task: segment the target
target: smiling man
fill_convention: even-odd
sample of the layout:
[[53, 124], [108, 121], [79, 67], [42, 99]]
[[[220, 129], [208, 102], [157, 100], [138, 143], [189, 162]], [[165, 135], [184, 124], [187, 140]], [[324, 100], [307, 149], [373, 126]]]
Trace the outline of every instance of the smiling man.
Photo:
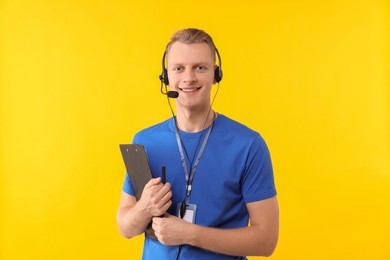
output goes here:
[[[163, 67], [167, 63], [160, 78], [164, 84], [168, 86], [171, 92], [176, 92], [176, 115], [165, 121], [141, 131], [134, 136], [133, 143], [144, 145], [147, 151], [153, 178], [144, 188], [141, 198], [137, 201], [127, 175], [124, 183], [117, 218], [120, 233], [127, 238], [143, 234], [151, 222], [156, 238], [151, 237], [145, 233], [143, 259], [246, 259], [247, 255], [260, 256], [268, 256], [272, 254], [277, 244], [279, 229], [279, 211], [270, 156], [266, 143], [258, 133], [212, 109], [211, 92], [213, 84], [221, 82], [222, 76], [221, 59], [211, 37], [201, 30], [191, 28], [175, 32], [167, 46], [163, 60]], [[166, 165], [167, 183], [161, 183], [161, 165]], [[216, 55], [219, 61], [216, 65]]]

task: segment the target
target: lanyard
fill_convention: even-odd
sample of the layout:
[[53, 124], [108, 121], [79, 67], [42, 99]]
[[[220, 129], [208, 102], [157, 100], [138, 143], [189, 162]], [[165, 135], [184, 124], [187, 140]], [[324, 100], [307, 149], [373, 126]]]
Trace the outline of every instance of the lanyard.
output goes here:
[[183, 150], [183, 145], [180, 136], [179, 131], [177, 126], [176, 125], [175, 130], [176, 138], [180, 154], [182, 165], [185, 173], [186, 181], [186, 204], [189, 205], [189, 200], [192, 188], [192, 183], [195, 172], [208, 140], [212, 129], [214, 124], [214, 120], [212, 124], [209, 128], [204, 139], [195, 161], [193, 165], [190, 174], [188, 171], [186, 162]]

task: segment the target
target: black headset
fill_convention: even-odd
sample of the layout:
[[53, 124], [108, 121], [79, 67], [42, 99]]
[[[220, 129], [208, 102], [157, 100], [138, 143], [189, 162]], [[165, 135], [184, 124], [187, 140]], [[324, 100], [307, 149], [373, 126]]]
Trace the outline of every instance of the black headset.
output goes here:
[[[217, 49], [215, 49], [215, 52], [217, 56], [218, 62], [218, 64], [215, 69], [214, 74], [214, 78], [217, 83], [219, 83], [222, 79], [223, 74], [222, 71], [222, 64], [220, 55]], [[165, 68], [166, 50], [163, 55], [162, 62], [162, 72], [159, 76], [159, 78], [163, 84], [168, 85], [169, 85], [168, 74], [167, 69]]]

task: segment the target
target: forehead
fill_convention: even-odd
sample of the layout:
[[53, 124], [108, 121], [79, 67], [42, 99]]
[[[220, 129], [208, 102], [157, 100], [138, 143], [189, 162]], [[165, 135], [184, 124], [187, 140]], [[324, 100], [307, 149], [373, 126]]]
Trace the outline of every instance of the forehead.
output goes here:
[[167, 64], [176, 64], [181, 63], [179, 64], [190, 63], [214, 63], [215, 56], [208, 44], [203, 42], [199, 43], [187, 44], [180, 41], [173, 43], [170, 49], [167, 54]]

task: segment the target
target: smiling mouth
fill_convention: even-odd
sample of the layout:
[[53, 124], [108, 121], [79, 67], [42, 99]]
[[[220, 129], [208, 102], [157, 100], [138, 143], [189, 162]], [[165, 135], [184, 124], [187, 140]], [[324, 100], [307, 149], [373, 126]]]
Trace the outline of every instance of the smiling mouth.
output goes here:
[[199, 88], [179, 88], [179, 90], [185, 93], [192, 93], [197, 91], [201, 89], [201, 87], [197, 87]]

